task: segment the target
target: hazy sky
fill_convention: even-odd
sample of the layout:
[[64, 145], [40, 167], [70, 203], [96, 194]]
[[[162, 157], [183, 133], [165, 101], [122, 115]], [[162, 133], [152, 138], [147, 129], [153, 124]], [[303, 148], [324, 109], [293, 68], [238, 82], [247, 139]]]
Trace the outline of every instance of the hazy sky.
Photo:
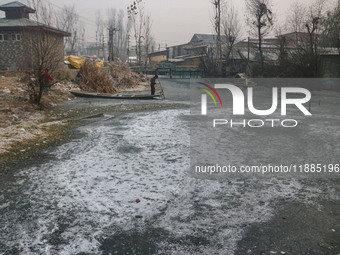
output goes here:
[[[194, 33], [213, 33], [211, 20], [212, 10], [210, 0], [144, 0], [147, 11], [151, 14], [153, 22], [152, 33], [157, 43], [161, 43], [162, 47], [167, 43], [170, 45], [185, 43], [190, 40]], [[100, 10], [105, 17], [108, 9], [113, 8], [126, 10], [126, 7], [134, 1], [132, 0], [45, 0], [50, 2], [57, 6], [61, 7], [64, 5], [75, 4], [76, 7], [81, 17], [80, 20], [84, 22], [86, 27], [86, 39], [90, 41], [95, 41], [95, 14], [96, 10]], [[295, 0], [273, 0], [274, 11], [279, 22], [283, 22], [290, 6]], [[245, 0], [230, 0], [239, 12], [240, 19], [244, 22]], [[12, 1], [10, 0], [0, 0], [0, 5]], [[313, 0], [299, 0], [300, 2], [311, 3]], [[243, 36], [246, 37], [246, 31]]]

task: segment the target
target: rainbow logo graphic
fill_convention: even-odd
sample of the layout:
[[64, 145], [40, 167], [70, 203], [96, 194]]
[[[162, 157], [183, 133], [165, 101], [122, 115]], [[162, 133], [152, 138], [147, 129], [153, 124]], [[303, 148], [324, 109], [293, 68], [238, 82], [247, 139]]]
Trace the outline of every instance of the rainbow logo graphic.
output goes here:
[[[200, 88], [202, 90], [208, 94], [211, 97], [215, 104], [215, 106], [217, 106], [217, 102], [215, 98], [212, 93], [208, 90], [209, 88], [217, 97], [219, 101], [221, 106], [223, 106], [222, 101], [219, 94], [218, 93], [213, 87], [207, 84], [200, 82], [198, 83], [204, 86], [208, 89]], [[204, 94], [202, 96], [202, 115], [206, 115], [207, 113], [207, 96], [208, 95]]]

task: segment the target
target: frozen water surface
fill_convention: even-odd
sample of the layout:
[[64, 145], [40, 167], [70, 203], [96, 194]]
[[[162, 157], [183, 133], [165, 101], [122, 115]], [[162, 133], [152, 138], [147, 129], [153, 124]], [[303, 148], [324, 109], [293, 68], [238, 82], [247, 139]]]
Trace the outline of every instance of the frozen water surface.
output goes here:
[[[194, 176], [189, 172], [190, 164], [189, 109], [132, 113], [126, 114], [108, 121], [100, 120], [81, 126], [78, 131], [84, 134], [82, 138], [73, 140], [49, 152], [55, 157], [41, 165], [27, 168], [17, 173], [13, 181], [2, 192], [0, 206], [1, 219], [0, 254], [160, 254], [233, 254], [237, 249], [238, 242], [244, 237], [247, 228], [253, 224], [260, 224], [269, 220], [274, 216], [277, 202], [290, 200], [297, 203], [316, 204], [320, 195], [325, 200], [338, 200], [336, 183], [330, 184], [325, 191], [324, 186], [291, 179], [228, 180], [217, 176]], [[311, 126], [310, 133], [319, 132]], [[142, 202], [136, 203], [137, 197]]]

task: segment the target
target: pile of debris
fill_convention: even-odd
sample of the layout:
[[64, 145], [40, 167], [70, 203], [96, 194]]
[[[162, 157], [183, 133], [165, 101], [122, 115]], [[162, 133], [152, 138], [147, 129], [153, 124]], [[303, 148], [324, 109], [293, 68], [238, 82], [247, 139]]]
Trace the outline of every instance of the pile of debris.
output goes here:
[[98, 68], [94, 66], [92, 62], [88, 61], [85, 61], [80, 70], [78, 76], [80, 80], [79, 81], [80, 89], [84, 91], [102, 93], [114, 93], [118, 90], [114, 87], [112, 77], [107, 73], [102, 71]]
[[80, 89], [84, 91], [100, 93], [114, 93], [130, 89], [138, 86], [142, 83], [147, 81], [147, 77], [145, 75], [132, 72], [128, 65], [120, 61], [110, 62], [108, 69], [98, 68], [94, 66], [92, 62], [86, 61], [82, 66], [78, 74], [79, 80]]
[[123, 89], [128, 89], [137, 86], [141, 83], [146, 81], [146, 77], [142, 74], [138, 74], [131, 71], [131, 70], [127, 64], [120, 61], [115, 61], [117, 62], [111, 62], [109, 65], [111, 77], [113, 78], [114, 84], [115, 87], [120, 90]]
[[63, 81], [59, 81], [54, 84], [53, 83], [52, 89], [57, 91], [71, 91], [69, 90], [75, 91], [79, 91], [80, 89], [78, 85], [73, 82], [66, 80], [61, 80]]
[[[40, 113], [39, 118], [33, 118], [33, 121], [38, 121], [44, 117], [44, 113], [40, 111], [40, 107], [48, 108], [55, 106], [62, 102], [71, 100], [75, 97], [68, 90], [79, 90], [77, 85], [69, 81], [60, 81], [52, 85], [49, 95], [45, 95], [45, 90], [39, 107], [29, 102], [29, 96], [27, 92], [27, 86], [26, 79], [21, 77], [23, 74], [16, 74], [20, 77], [4, 76], [0, 76], [0, 128], [8, 126], [17, 125], [21, 122], [30, 120], [34, 113]], [[0, 133], [0, 140], [1, 138], [1, 131]]]

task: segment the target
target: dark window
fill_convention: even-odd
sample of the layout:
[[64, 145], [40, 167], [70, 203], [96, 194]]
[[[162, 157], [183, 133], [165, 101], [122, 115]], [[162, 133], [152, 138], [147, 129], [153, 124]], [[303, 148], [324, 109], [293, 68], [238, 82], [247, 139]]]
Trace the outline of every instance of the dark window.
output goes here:
[[20, 41], [21, 39], [21, 34], [11, 34], [11, 40], [14, 41]]
[[4, 35], [2, 34], [0, 34], [0, 41], [3, 41], [4, 39]]
[[4, 34], [4, 40], [7, 41], [9, 40], [9, 35], [8, 34]]

